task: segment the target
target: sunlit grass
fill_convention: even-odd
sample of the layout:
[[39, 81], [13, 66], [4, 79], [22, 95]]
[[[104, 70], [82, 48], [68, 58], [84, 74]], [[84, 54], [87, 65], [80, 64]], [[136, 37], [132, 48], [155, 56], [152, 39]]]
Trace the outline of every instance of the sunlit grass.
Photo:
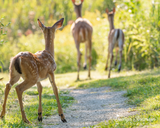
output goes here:
[[[35, 86], [31, 88], [24, 92], [23, 97], [24, 109], [28, 120], [32, 123], [28, 125], [21, 120], [21, 114], [19, 105], [16, 92], [14, 88], [17, 85], [14, 85], [11, 90], [9, 94], [7, 103], [6, 108], [7, 113], [6, 114], [4, 119], [2, 120], [0, 120], [0, 127], [11, 128], [31, 127], [40, 127], [43, 123], [44, 122], [40, 123], [38, 121], [38, 109], [39, 101], [37, 87]], [[51, 85], [49, 88], [47, 85], [43, 87], [42, 98], [42, 103], [43, 113], [42, 111], [43, 118], [46, 118], [54, 114], [58, 114], [57, 110], [58, 110], [57, 104]], [[63, 94], [69, 94], [69, 91], [59, 91], [59, 96], [62, 107], [64, 110], [65, 113], [65, 108], [72, 104], [74, 102], [74, 98], [69, 96], [63, 96]], [[0, 112], [2, 109], [2, 105], [4, 97], [4, 91], [6, 80], [7, 82], [9, 78], [8, 78], [7, 74], [2, 74], [1, 75], [7, 77], [2, 81], [0, 83], [0, 104], [1, 102], [0, 108]]]
[[90, 127], [107, 128], [119, 128], [124, 127], [122, 128], [137, 127], [141, 127], [145, 126], [150, 127], [154, 127], [158, 128], [160, 125], [160, 80], [159, 82], [160, 76], [160, 72], [157, 68], [156, 70], [149, 71], [138, 74], [133, 75], [124, 77], [124, 76], [109, 79], [105, 80], [98, 80], [88, 83], [84, 83], [79, 85], [79, 87], [84, 88], [108, 86], [110, 86], [115, 90], [127, 90], [127, 92], [124, 96], [128, 97], [128, 99], [127, 103], [136, 107], [132, 110], [130, 111], [137, 111], [138, 114], [131, 116], [114, 120], [110, 120], [106, 122], [101, 122], [100, 124]]
[[[126, 128], [131, 127], [139, 127], [147, 125], [153, 127], [158, 127], [160, 119], [159, 113], [160, 109], [160, 81], [159, 83], [160, 76], [160, 72], [158, 68], [154, 70], [147, 70], [142, 72], [132, 71], [128, 72], [123, 70], [119, 73], [113, 71], [110, 79], [107, 78], [108, 72], [91, 71], [91, 80], [87, 76], [87, 71], [80, 71], [80, 80], [78, 81], [76, 80], [77, 76], [77, 72], [68, 73], [64, 74], [55, 74], [55, 78], [58, 89], [77, 88], [94, 88], [106, 86], [110, 86], [114, 90], [127, 90], [127, 92], [124, 96], [128, 97], [127, 103], [131, 105], [137, 106], [136, 108], [129, 111], [137, 111], [138, 114], [129, 117], [121, 118], [118, 120], [111, 120], [107, 122], [103, 122], [95, 126], [90, 126], [93, 127], [122, 127]], [[12, 125], [16, 127], [24, 126], [35, 127], [39, 124], [37, 120], [38, 102], [38, 96], [37, 87], [35, 86], [27, 90], [24, 94], [24, 99], [23, 99], [25, 107], [26, 114], [28, 118], [32, 123], [32, 125], [28, 125], [21, 122], [21, 115], [18, 102], [16, 93], [13, 87], [9, 95], [9, 99], [7, 105], [7, 113], [4, 120], [0, 120], [0, 126], [10, 126]], [[44, 80], [42, 83], [43, 87], [42, 106], [43, 104], [43, 118], [48, 118], [46, 117], [53, 114], [57, 114], [57, 106], [55, 98], [52, 88], [48, 80]], [[59, 94], [63, 109], [67, 107], [74, 101], [73, 97], [64, 97], [63, 94], [69, 94], [69, 91], [60, 91]], [[4, 91], [5, 84], [0, 84], [0, 93], [1, 99], [0, 101], [2, 104]], [[7, 77], [7, 74], [0, 74], [0, 76], [6, 76], [6, 77], [1, 83], [6, 83]], [[3, 108], [0, 106], [0, 110]]]

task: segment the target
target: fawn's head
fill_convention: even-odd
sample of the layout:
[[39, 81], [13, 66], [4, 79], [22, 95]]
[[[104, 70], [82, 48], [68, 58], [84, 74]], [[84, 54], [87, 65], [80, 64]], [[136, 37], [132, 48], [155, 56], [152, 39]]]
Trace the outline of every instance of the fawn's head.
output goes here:
[[62, 26], [64, 19], [63, 17], [62, 19], [61, 19], [55, 23], [52, 27], [45, 27], [39, 19], [38, 20], [38, 24], [39, 26], [42, 30], [44, 35], [45, 41], [45, 49], [49, 51], [54, 55], [54, 45], [53, 41], [55, 36], [55, 32], [57, 28], [58, 30], [61, 26], [62, 28]]
[[113, 20], [115, 12], [115, 6], [112, 11], [109, 11], [108, 8], [105, 10], [108, 16], [108, 20], [111, 21]]
[[41, 28], [45, 37], [47, 36], [49, 39], [49, 36], [53, 36], [53, 38], [56, 30], [57, 29], [61, 28], [64, 20], [64, 18], [61, 18], [60, 20], [55, 23], [52, 27], [45, 27], [39, 19], [37, 20], [38, 22], [39, 27]]
[[74, 9], [77, 15], [77, 19], [79, 17], [81, 17], [81, 12], [82, 4], [84, 0], [76, 1], [77, 0], [72, 0], [72, 2], [74, 5]]

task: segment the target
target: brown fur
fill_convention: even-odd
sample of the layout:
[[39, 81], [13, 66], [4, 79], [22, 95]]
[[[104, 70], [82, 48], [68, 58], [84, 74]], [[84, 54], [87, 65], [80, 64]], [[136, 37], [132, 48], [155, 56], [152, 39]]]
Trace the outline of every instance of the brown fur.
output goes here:
[[[82, 4], [83, 0], [81, 0], [81, 4], [80, 5], [76, 5], [74, 0], [72, 0], [72, 1], [74, 5], [75, 10], [77, 17], [76, 21], [72, 24], [71, 29], [72, 33], [75, 43], [77, 51], [77, 62], [78, 70], [77, 79], [79, 79], [79, 75], [80, 65], [81, 56], [82, 54], [80, 52], [80, 43], [85, 42], [85, 57], [84, 70], [87, 66], [87, 58], [89, 59], [88, 78], [89, 77], [90, 77], [91, 60], [91, 56], [92, 42], [92, 35], [93, 29], [91, 24], [88, 20], [81, 17], [81, 12]], [[89, 51], [89, 55], [87, 57], [87, 52]]]
[[114, 19], [115, 7], [112, 12], [111, 10], [110, 13], [108, 9], [106, 9], [107, 16], [108, 14], [108, 19], [110, 27], [110, 29], [108, 37], [108, 54], [105, 70], [107, 70], [108, 68], [108, 61], [110, 58], [110, 64], [108, 76], [109, 79], [110, 77], [111, 71], [111, 67], [114, 55], [113, 57], [113, 50], [115, 46], [116, 48], [116, 56], [115, 67], [117, 64], [117, 60], [118, 50], [119, 48], [120, 59], [120, 63], [118, 69], [119, 73], [121, 69], [122, 58], [122, 54], [124, 41], [124, 34], [122, 30], [120, 29], [115, 29], [114, 26]]
[[38, 23], [42, 30], [44, 35], [45, 41], [45, 50], [37, 52], [38, 53], [33, 54], [29, 52], [21, 52], [15, 56], [12, 60], [10, 64], [10, 79], [8, 83], [6, 85], [5, 91], [5, 95], [2, 112], [1, 111], [0, 118], [3, 118], [5, 115], [5, 110], [7, 98], [10, 90], [13, 85], [18, 81], [20, 77], [22, 77], [24, 81], [15, 87], [17, 94], [18, 98], [23, 121], [27, 123], [29, 123], [28, 119], [26, 117], [23, 106], [22, 97], [23, 92], [31, 87], [35, 84], [37, 84], [37, 85], [39, 96], [38, 119], [40, 121], [42, 121], [42, 106], [41, 102], [42, 86], [40, 82], [40, 81], [49, 77], [57, 102], [58, 108], [58, 112], [61, 117], [62, 122], [66, 122], [61, 106], [59, 99], [58, 92], [55, 82], [54, 76], [54, 72], [56, 68], [56, 64], [54, 60], [54, 39], [55, 31], [56, 29], [61, 27], [64, 19], [62, 19], [58, 21], [51, 27], [46, 27], [41, 23], [39, 19], [38, 18]]

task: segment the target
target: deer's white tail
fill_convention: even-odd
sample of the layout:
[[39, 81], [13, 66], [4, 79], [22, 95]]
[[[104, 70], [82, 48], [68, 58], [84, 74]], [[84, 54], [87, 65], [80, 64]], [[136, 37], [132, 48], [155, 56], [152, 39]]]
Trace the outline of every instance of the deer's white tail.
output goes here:
[[119, 49], [121, 52], [123, 49], [124, 39], [124, 35], [122, 30], [121, 29], [117, 29], [117, 38]]
[[81, 26], [79, 33], [80, 36], [82, 41], [85, 41], [86, 40], [88, 36], [88, 32], [86, 28], [82, 28]]

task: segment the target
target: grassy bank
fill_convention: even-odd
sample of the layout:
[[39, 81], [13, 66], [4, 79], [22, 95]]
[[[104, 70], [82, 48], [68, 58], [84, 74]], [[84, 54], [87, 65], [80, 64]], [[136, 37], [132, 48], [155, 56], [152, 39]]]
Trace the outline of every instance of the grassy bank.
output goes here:
[[87, 83], [83, 83], [78, 86], [81, 88], [99, 87], [106, 86], [110, 86], [115, 90], [127, 90], [127, 93], [123, 96], [128, 97], [128, 101], [127, 102], [128, 104], [136, 106], [137, 107], [133, 110], [130, 111], [137, 111], [138, 114], [132, 116], [116, 119], [118, 120], [110, 120], [106, 122], [102, 122], [99, 124], [95, 126], [91, 126], [91, 127], [106, 128], [123, 128], [142, 127], [151, 127], [156, 128], [160, 127], [160, 80], [159, 82], [160, 76], [160, 72], [157, 68], [156, 70], [149, 71], [135, 75], [118, 77], [105, 80], [98, 80], [91, 82]]

